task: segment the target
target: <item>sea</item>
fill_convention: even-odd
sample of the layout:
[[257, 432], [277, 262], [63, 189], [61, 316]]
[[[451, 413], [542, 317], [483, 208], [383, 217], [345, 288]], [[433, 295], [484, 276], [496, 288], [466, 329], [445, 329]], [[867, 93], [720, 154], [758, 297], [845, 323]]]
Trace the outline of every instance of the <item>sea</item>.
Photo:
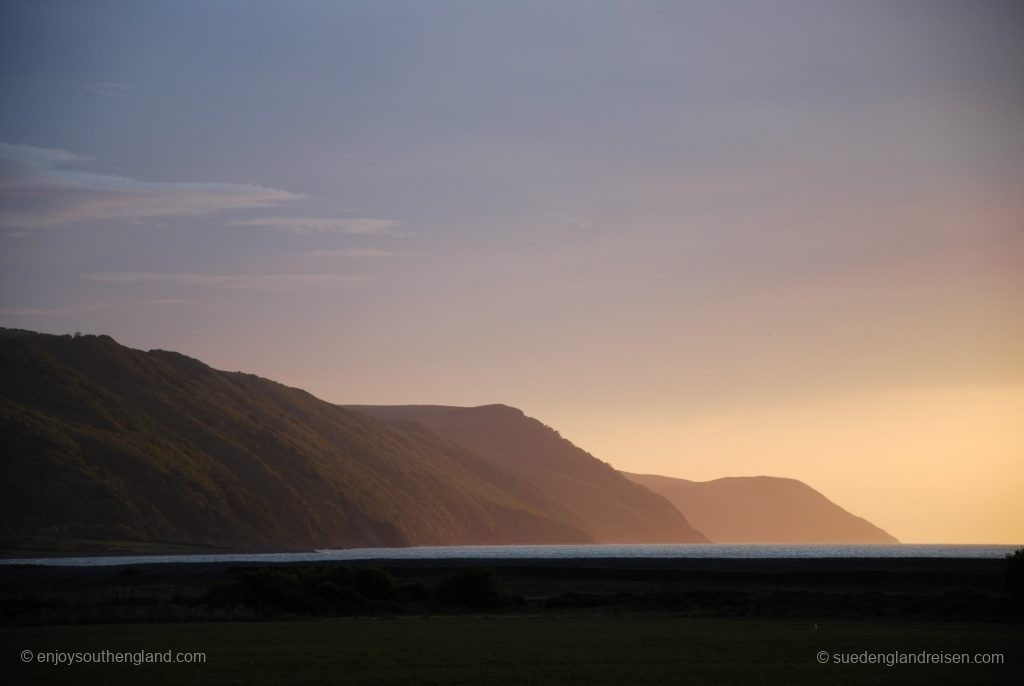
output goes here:
[[0, 565], [95, 566], [173, 563], [263, 563], [415, 560], [466, 560], [531, 559], [540, 561], [554, 559], [609, 559], [724, 558], [728, 559], [811, 558], [1002, 558], [1021, 546], [1014, 545], [960, 544], [813, 545], [752, 544], [601, 544], [595, 545], [426, 546], [422, 547], [330, 549], [300, 552], [203, 554], [128, 555], [96, 555], [73, 557], [16, 558], [0, 559]]

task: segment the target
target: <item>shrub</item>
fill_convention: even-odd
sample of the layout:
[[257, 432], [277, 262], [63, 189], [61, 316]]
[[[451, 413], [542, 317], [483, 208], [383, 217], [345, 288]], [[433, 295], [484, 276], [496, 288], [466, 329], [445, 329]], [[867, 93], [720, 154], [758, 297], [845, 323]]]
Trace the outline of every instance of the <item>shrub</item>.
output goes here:
[[355, 568], [354, 573], [354, 587], [356, 591], [369, 598], [376, 600], [384, 600], [392, 598], [395, 592], [395, 584], [391, 575], [385, 570], [374, 568]]
[[234, 578], [229, 582], [211, 587], [205, 595], [206, 603], [216, 606], [246, 606], [264, 613], [310, 614], [319, 615], [334, 613], [352, 614], [396, 598], [395, 582], [388, 572], [379, 569], [359, 568], [354, 570], [345, 566], [316, 566], [315, 567], [267, 568], [232, 567], [226, 571]]
[[1019, 548], [1011, 554], [1007, 554], [1006, 579], [1006, 586], [1007, 590], [1010, 594], [1020, 598], [1024, 598], [1024, 548]]
[[211, 587], [206, 596], [207, 602], [214, 605], [245, 605], [256, 609], [292, 613], [308, 613], [316, 609], [316, 603], [303, 590], [295, 574], [286, 570], [257, 569], [239, 573], [235, 581]]
[[490, 568], [471, 567], [457, 570], [441, 579], [435, 590], [435, 596], [441, 603], [477, 609], [491, 609], [505, 604], [508, 599], [498, 588], [496, 572]]

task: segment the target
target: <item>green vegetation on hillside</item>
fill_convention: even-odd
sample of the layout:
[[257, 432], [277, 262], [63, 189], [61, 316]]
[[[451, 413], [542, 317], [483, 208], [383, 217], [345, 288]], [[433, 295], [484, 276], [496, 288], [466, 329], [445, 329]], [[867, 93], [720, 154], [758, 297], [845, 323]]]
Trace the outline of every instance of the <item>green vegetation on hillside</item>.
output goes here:
[[70, 541], [146, 541], [234, 547], [304, 548], [425, 544], [570, 543], [590, 541], [582, 523], [565, 508], [512, 473], [417, 426], [398, 427], [319, 400], [305, 392], [248, 374], [221, 372], [176, 352], [132, 350], [105, 336], [56, 336], [2, 329], [0, 335], [0, 525], [8, 548], [49, 542], [58, 548]]

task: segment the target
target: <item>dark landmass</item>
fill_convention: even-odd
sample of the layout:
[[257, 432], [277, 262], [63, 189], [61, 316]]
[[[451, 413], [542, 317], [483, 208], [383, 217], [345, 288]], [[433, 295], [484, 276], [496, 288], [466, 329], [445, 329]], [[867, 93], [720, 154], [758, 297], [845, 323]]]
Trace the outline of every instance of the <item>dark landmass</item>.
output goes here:
[[544, 613], [571, 611], [602, 612], [666, 612], [688, 616], [735, 617], [800, 617], [822, 619], [884, 618], [903, 619], [1007, 620], [1024, 618], [1024, 602], [1007, 591], [1008, 561], [996, 559], [908, 558], [726, 559], [607, 559], [376, 560], [339, 563], [176, 563], [82, 567], [17, 565], [0, 566], [0, 606], [5, 623], [20, 624], [274, 619], [316, 616], [384, 616], [478, 612]]
[[179, 353], [128, 349], [106, 336], [56, 336], [0, 328], [0, 532], [2, 549], [105, 550], [125, 543], [191, 547], [303, 549], [325, 547], [526, 543], [580, 543], [594, 540], [585, 523], [556, 501], [513, 473], [417, 425], [398, 426], [318, 400], [306, 392], [247, 374], [218, 371]]
[[581, 521], [597, 543], [669, 543], [708, 542], [708, 536], [691, 525], [669, 501], [644, 487], [633, 483], [616, 470], [565, 439], [556, 431], [518, 409], [502, 405], [459, 407], [426, 405], [380, 406], [358, 405], [350, 408], [405, 427], [411, 422], [424, 426], [449, 441], [460, 445], [504, 468], [508, 469], [567, 508]]
[[717, 543], [741, 543], [808, 544], [825, 543], [880, 544], [898, 543], [896, 538], [864, 519], [849, 513], [809, 486], [795, 479], [762, 476], [754, 477], [731, 477], [701, 482], [655, 475], [642, 475], [623, 472], [626, 477], [665, 497], [677, 507], [695, 527]]
[[[872, 684], [1017, 684], [1024, 673], [1024, 602], [1006, 591], [1008, 560], [988, 559], [616, 559], [405, 560], [333, 564], [274, 565], [170, 564], [105, 567], [0, 567], [0, 647], [5, 675], [15, 683], [103, 684], [129, 680], [158, 684], [334, 684], [564, 684], [683, 683]], [[57, 651], [171, 651], [172, 655], [202, 653], [202, 663], [52, 665], [41, 663], [38, 656]], [[841, 655], [871, 656], [921, 655], [998, 656], [998, 663], [873, 664], [841, 662]], [[25, 650], [33, 652], [29, 663], [18, 658]]]

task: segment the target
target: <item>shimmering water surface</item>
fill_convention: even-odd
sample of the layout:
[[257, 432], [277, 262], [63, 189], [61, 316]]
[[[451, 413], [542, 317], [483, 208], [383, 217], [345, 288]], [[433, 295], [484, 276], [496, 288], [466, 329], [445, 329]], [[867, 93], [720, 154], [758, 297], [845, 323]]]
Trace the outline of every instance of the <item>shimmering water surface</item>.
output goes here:
[[164, 563], [303, 562], [361, 560], [472, 559], [514, 559], [621, 558], [942, 558], [1001, 558], [1019, 547], [1014, 545], [897, 544], [887, 545], [733, 545], [729, 544], [613, 545], [599, 545], [439, 546], [435, 547], [369, 548], [322, 550], [310, 552], [156, 555], [114, 555], [71, 557], [0, 559], [0, 565], [29, 564], [64, 566], [99, 566]]

